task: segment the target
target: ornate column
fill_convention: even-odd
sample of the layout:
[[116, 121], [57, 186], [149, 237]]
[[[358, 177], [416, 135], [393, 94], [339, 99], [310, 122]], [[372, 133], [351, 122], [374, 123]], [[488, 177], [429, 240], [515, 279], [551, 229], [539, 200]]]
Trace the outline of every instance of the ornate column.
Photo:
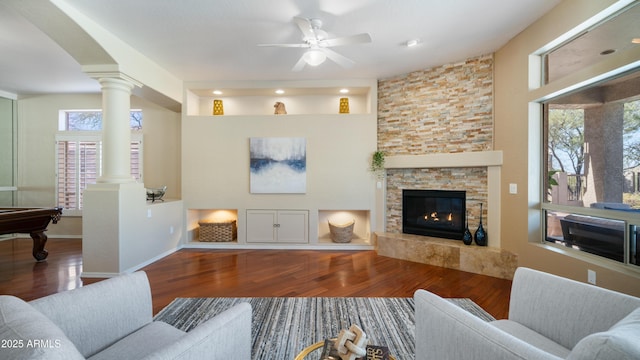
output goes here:
[[111, 277], [125, 272], [130, 266], [127, 257], [126, 245], [135, 243], [137, 238], [143, 238], [145, 233], [140, 230], [144, 222], [149, 216], [146, 211], [145, 190], [143, 184], [135, 182], [130, 173], [130, 144], [131, 140], [130, 119], [130, 100], [132, 88], [142, 85], [115, 69], [94, 69], [97, 71], [86, 71], [90, 76], [98, 80], [102, 88], [103, 126], [102, 131], [102, 175], [95, 184], [89, 184], [83, 193], [83, 277]]
[[102, 176], [96, 181], [100, 183], [119, 183], [134, 182], [130, 170], [130, 144], [131, 140], [130, 121], [130, 101], [131, 91], [136, 84], [133, 80], [125, 78], [123, 75], [118, 74], [117, 76], [101, 77], [98, 78], [102, 88], [103, 126], [102, 153]]

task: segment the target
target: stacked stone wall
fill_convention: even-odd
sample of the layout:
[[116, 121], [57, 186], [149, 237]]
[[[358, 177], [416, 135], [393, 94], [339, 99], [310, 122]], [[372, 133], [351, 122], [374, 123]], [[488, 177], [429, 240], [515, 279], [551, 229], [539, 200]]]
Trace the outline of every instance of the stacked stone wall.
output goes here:
[[378, 149], [383, 151], [388, 155], [418, 155], [436, 153], [448, 153], [493, 150], [493, 57], [488, 55], [467, 60], [463, 62], [415, 72], [402, 76], [380, 80], [378, 86]]

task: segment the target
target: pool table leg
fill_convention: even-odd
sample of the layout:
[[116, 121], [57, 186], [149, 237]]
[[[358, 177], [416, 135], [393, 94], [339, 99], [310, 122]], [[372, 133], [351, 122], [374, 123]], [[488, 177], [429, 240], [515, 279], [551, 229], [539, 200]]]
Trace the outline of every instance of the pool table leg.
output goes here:
[[48, 251], [44, 248], [47, 241], [47, 237], [43, 230], [39, 231], [35, 231], [30, 233], [30, 235], [33, 240], [33, 249], [32, 253], [34, 257], [37, 261], [44, 261], [48, 255]]

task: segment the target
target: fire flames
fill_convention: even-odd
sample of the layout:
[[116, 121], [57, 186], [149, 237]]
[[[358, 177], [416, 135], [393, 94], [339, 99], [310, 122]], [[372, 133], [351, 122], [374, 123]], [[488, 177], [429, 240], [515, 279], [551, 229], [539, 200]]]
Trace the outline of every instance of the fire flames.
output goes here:
[[[440, 221], [440, 214], [439, 216], [438, 212], [432, 212], [432, 213], [424, 215], [424, 219], [425, 221], [438, 222]], [[452, 213], [449, 213], [447, 217], [446, 216], [446, 221], [451, 222], [452, 220]]]

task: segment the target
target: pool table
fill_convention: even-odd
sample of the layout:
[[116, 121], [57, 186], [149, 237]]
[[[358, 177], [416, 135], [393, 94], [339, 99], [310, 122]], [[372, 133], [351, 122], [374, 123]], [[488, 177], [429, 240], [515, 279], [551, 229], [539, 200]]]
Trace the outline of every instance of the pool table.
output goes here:
[[44, 248], [47, 240], [45, 232], [50, 222], [57, 223], [62, 213], [62, 209], [57, 207], [51, 208], [28, 208], [6, 207], [0, 207], [0, 235], [4, 234], [21, 233], [29, 233], [33, 241], [33, 249], [32, 254], [37, 261], [44, 261], [48, 255], [48, 251]]

